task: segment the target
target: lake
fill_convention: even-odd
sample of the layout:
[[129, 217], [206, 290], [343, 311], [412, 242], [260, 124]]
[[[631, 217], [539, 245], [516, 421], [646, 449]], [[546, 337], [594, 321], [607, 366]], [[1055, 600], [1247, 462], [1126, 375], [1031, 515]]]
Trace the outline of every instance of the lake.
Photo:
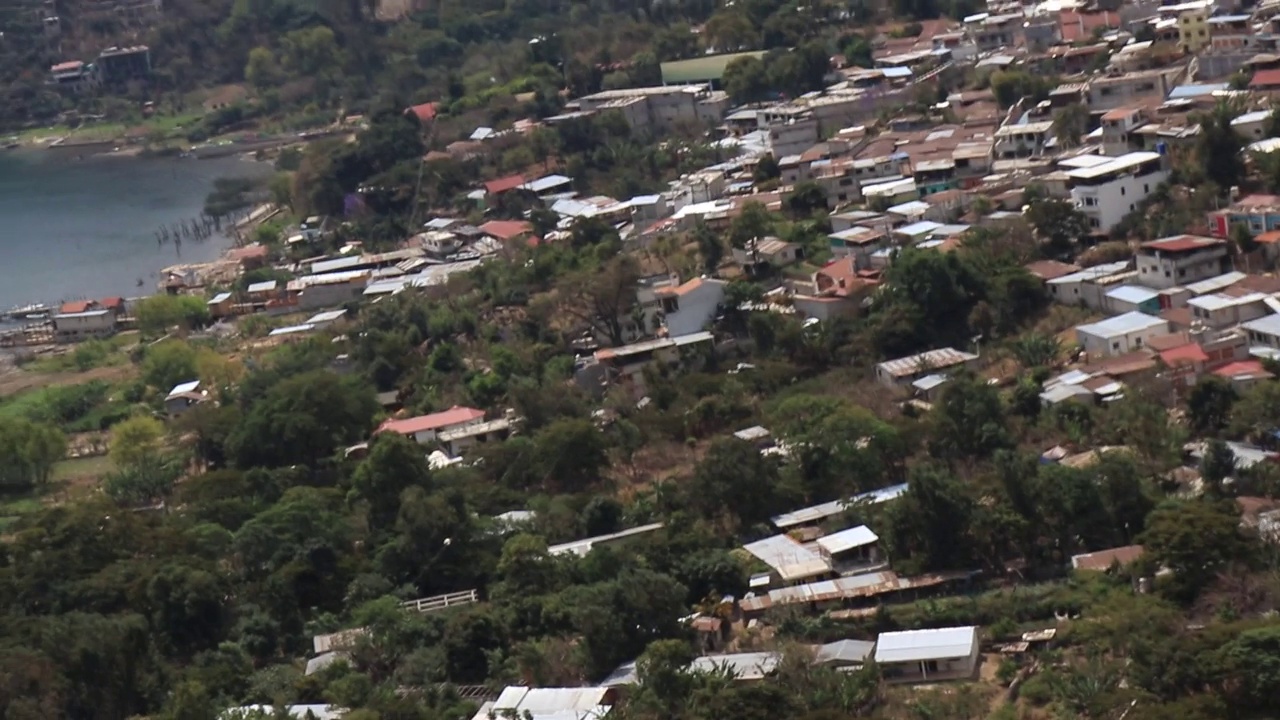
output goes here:
[[158, 246], [156, 230], [198, 217], [216, 178], [234, 176], [257, 176], [271, 172], [271, 165], [232, 158], [201, 160], [178, 158], [138, 158], [114, 156], [91, 156], [78, 161], [48, 150], [18, 150], [0, 153], [0, 309], [36, 302], [52, 303], [65, 299], [154, 294], [159, 270], [171, 264], [215, 260], [232, 242], [220, 232], [203, 241], [183, 240], [180, 253], [172, 242]]

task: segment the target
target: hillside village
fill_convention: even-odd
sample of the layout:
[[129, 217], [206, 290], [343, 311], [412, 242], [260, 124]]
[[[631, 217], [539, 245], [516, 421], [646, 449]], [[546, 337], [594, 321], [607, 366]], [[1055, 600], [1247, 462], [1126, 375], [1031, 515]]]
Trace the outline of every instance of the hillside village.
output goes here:
[[241, 241], [217, 263], [169, 267], [151, 296], [73, 301], [3, 340], [21, 350], [23, 386], [0, 399], [0, 598], [0, 717], [626, 720], [656, 718], [1270, 718], [1279, 686], [1280, 392], [1280, 105], [1280, 4], [1174, 4], [995, 3], [965, 17], [884, 22], [818, 62], [819, 89], [765, 92], [776, 51], [718, 52], [660, 63], [660, 83], [565, 94], [552, 109], [475, 126], [444, 99], [372, 110], [352, 139], [306, 144], [283, 192], [233, 229]]

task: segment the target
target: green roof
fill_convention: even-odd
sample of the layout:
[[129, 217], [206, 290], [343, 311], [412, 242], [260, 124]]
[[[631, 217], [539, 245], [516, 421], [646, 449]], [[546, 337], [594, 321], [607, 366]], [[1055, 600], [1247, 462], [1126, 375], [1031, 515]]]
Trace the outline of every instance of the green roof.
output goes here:
[[728, 64], [737, 59], [747, 57], [762, 58], [765, 51], [749, 51], [745, 52], [714, 55], [684, 60], [661, 63], [662, 80], [664, 84], [674, 84], [718, 81], [722, 78], [724, 71]]

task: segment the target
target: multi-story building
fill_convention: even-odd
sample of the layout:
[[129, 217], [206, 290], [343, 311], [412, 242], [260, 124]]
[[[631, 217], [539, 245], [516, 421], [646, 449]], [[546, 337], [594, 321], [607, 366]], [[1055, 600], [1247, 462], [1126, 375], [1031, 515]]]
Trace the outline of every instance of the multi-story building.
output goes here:
[[1231, 226], [1238, 224], [1246, 225], [1253, 235], [1280, 229], [1280, 195], [1252, 194], [1242, 198], [1228, 208], [1210, 213], [1209, 220], [1212, 235], [1226, 238], [1229, 234]]
[[1108, 156], [1115, 157], [1127, 154], [1136, 149], [1131, 133], [1147, 122], [1146, 113], [1142, 108], [1118, 108], [1103, 114], [1101, 122], [1102, 134], [1103, 154]]
[[1133, 104], [1138, 98], [1167, 97], [1176, 79], [1183, 72], [1180, 68], [1176, 70], [1155, 70], [1101, 77], [1090, 82], [1085, 92], [1086, 103], [1091, 111], [1105, 111]]
[[1206, 21], [1209, 29], [1212, 51], [1221, 53], [1237, 51], [1247, 49], [1254, 44], [1254, 35], [1251, 17], [1245, 13], [1241, 15], [1225, 15], [1210, 17]]
[[1151, 152], [1133, 152], [1085, 167], [1077, 167], [1066, 172], [1072, 202], [1088, 219], [1090, 227], [1096, 232], [1107, 233], [1127, 215], [1137, 209], [1138, 204], [1168, 178], [1162, 155]]
[[1179, 286], [1218, 276], [1231, 270], [1231, 260], [1226, 241], [1220, 238], [1186, 235], [1180, 235], [1142, 243], [1136, 258], [1138, 273], [1138, 282], [1148, 287], [1161, 289]]
[[1042, 121], [1005, 125], [996, 131], [993, 152], [997, 159], [1009, 159], [1044, 155], [1045, 147], [1052, 135], [1053, 121]]
[[580, 109], [585, 112], [619, 111], [633, 130], [641, 132], [656, 132], [667, 131], [681, 125], [697, 126], [718, 123], [728, 108], [729, 100], [725, 92], [709, 90], [701, 86], [663, 86], [604, 91], [579, 98]]

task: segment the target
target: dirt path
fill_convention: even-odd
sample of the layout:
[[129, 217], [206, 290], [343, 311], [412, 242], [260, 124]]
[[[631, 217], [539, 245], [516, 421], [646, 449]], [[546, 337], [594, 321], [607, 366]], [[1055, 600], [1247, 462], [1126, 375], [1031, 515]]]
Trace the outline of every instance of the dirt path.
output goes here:
[[84, 383], [93, 380], [102, 380], [110, 382], [124, 379], [135, 373], [131, 364], [97, 368], [82, 372], [31, 373], [16, 369], [9, 369], [0, 374], [0, 397], [12, 395], [29, 390], [43, 387]]

